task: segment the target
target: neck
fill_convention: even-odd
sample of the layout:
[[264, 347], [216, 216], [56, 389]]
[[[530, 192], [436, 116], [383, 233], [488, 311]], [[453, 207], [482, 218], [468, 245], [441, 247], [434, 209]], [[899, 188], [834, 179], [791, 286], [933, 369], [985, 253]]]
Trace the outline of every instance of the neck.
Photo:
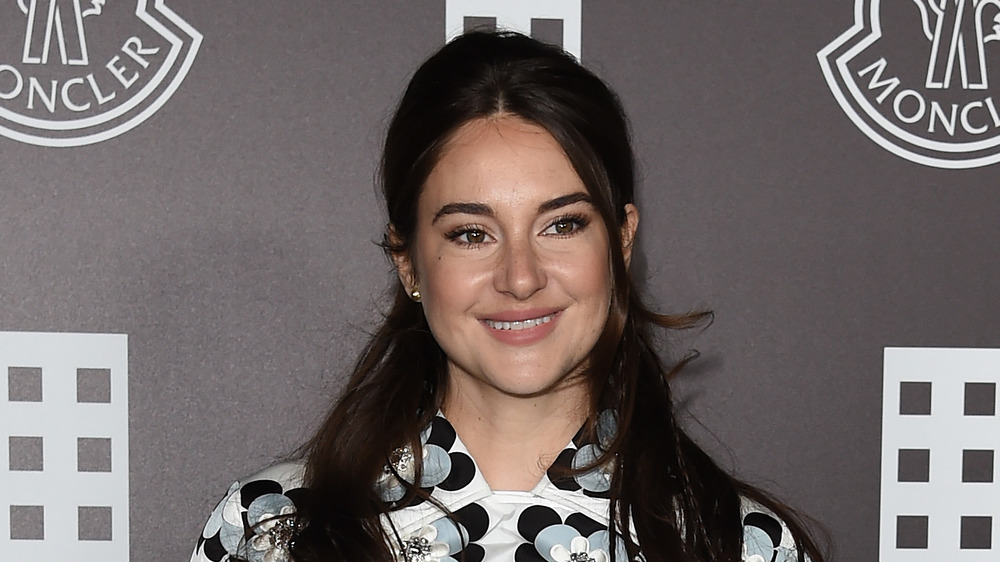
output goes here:
[[474, 459], [492, 489], [529, 491], [535, 487], [557, 456], [577, 432], [586, 419], [589, 403], [585, 384], [581, 380], [538, 396], [514, 396], [452, 380], [447, 390], [443, 407], [443, 411]]

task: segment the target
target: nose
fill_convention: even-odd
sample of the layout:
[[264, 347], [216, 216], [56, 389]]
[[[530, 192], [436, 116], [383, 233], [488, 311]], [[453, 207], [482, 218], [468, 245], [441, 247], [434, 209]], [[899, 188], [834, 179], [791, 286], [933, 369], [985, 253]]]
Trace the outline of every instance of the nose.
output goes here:
[[500, 261], [497, 266], [494, 276], [494, 286], [496, 290], [510, 295], [519, 300], [527, 299], [546, 285], [547, 277], [543, 262], [530, 240], [508, 240], [504, 246]]

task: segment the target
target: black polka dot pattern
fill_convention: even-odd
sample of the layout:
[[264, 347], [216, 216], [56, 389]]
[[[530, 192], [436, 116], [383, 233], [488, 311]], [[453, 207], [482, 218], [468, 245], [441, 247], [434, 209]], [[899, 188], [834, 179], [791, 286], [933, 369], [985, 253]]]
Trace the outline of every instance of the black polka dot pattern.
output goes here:
[[[451, 451], [458, 441], [456, 432], [449, 422], [441, 416], [435, 416], [430, 425], [430, 432], [425, 442], [428, 445], [435, 445], [447, 452], [451, 462], [451, 468], [446, 478], [436, 486], [420, 488], [429, 495], [433, 494], [436, 487], [448, 491], [457, 491], [469, 485], [475, 477], [477, 469], [474, 461], [467, 453], [460, 451]], [[426, 500], [419, 496], [411, 499], [404, 507], [412, 507], [423, 504]]]
[[472, 503], [455, 512], [455, 517], [468, 533], [469, 541], [461, 553], [453, 557], [457, 560], [462, 560], [470, 562], [482, 562], [485, 558], [485, 549], [475, 542], [484, 537], [488, 529], [490, 521], [488, 512], [481, 505]]
[[591, 444], [582, 438], [582, 433], [578, 433], [573, 442], [578, 448], [569, 447], [562, 450], [547, 471], [546, 475], [553, 485], [562, 490], [571, 491], [579, 491], [588, 497], [610, 499], [610, 490], [600, 491], [588, 489], [584, 486], [580, 482], [571, 472], [574, 460], [581, 448]]
[[517, 528], [518, 532], [523, 538], [529, 542], [533, 542], [536, 537], [544, 528], [562, 523], [562, 519], [554, 509], [544, 506], [531, 506], [524, 510], [518, 518], [517, 523]]
[[555, 509], [545, 506], [532, 506], [523, 510], [517, 520], [517, 531], [526, 542], [518, 547], [515, 551], [515, 561], [522, 562], [545, 560], [539, 553], [534, 543], [539, 534], [547, 528], [558, 525], [566, 524], [576, 530], [580, 536], [587, 537], [598, 531], [605, 530], [607, 526], [581, 513], [571, 513], [564, 520]]
[[460, 452], [453, 452], [449, 454], [452, 463], [452, 467], [451, 471], [446, 479], [438, 485], [441, 489], [451, 491], [456, 491], [461, 489], [471, 483], [476, 473], [476, 467], [472, 458], [467, 454]]
[[207, 559], [213, 562], [220, 562], [228, 554], [220, 541], [218, 532], [208, 539], [199, 547]]
[[515, 551], [514, 556], [515, 562], [546, 562], [545, 558], [539, 554], [533, 544], [524, 543], [518, 546]]
[[[406, 506], [397, 506], [389, 514], [399, 530], [405, 529], [404, 540], [425, 535], [433, 541], [434, 533], [426, 525], [437, 525], [439, 540], [448, 544], [450, 555], [433, 562], [481, 562], [492, 561], [541, 562], [562, 547], [556, 558], [564, 557], [574, 537], [587, 538], [590, 552], [607, 551], [610, 547], [607, 523], [607, 498], [586, 488], [599, 488], [592, 479], [576, 478], [568, 471], [581, 449], [591, 447], [577, 464], [594, 458], [594, 447], [579, 435], [558, 456], [532, 494], [524, 492], [492, 492], [449, 422], [438, 415], [423, 435], [426, 445], [435, 445], [436, 462], [448, 472], [440, 483], [424, 490], [452, 513], [452, 521], [461, 527], [458, 533], [443, 527], [440, 519], [449, 517], [428, 502], [418, 498]], [[198, 540], [191, 562], [231, 562], [247, 559], [263, 561], [269, 544], [264, 516], [279, 508], [299, 510], [310, 500], [309, 492], [302, 487], [302, 466], [287, 463], [272, 467], [239, 485], [235, 485], [213, 514]], [[798, 552], [786, 526], [765, 508], [744, 499], [743, 519], [745, 560], [771, 562], [797, 562]], [[248, 513], [262, 523], [255, 529], [248, 520]], [[248, 545], [263, 548], [248, 558]], [[619, 542], [617, 559], [624, 560], [624, 551]]]
[[560, 489], [570, 491], [580, 490], [581, 487], [572, 476], [563, 471], [572, 466], [572, 461], [577, 449], [568, 448], [561, 451], [547, 472], [547, 476], [552, 483]]
[[455, 512], [456, 519], [465, 527], [469, 534], [469, 538], [470, 542], [476, 542], [484, 536], [489, 528], [490, 520], [487, 510], [478, 504], [474, 503], [466, 506]]
[[449, 452], [457, 440], [457, 434], [452, 425], [447, 420], [440, 416], [435, 416], [431, 423], [431, 432], [426, 443], [439, 446]]
[[[250, 523], [248, 516], [249, 511], [263, 506], [280, 504], [300, 506], [307, 500], [308, 492], [302, 485], [301, 465], [293, 463], [283, 463], [269, 468], [241, 483], [234, 484], [213, 512], [200, 537], [191, 560], [195, 562], [229, 562], [246, 557], [247, 546], [257, 534], [264, 531]], [[272, 513], [265, 506], [263, 516], [274, 517], [282, 515], [276, 512]], [[251, 507], [258, 500], [257, 506]]]
[[251, 503], [259, 497], [268, 494], [280, 494], [283, 490], [281, 484], [272, 480], [258, 480], [245, 484], [241, 489], [241, 504], [243, 508], [248, 509]]
[[596, 532], [608, 528], [605, 524], [600, 523], [589, 517], [580, 513], [573, 513], [568, 516], [565, 521], [566, 524], [574, 528], [583, 536], [588, 536]]
[[782, 525], [777, 519], [765, 514], [757, 512], [746, 514], [743, 521], [744, 526], [751, 526], [759, 528], [767, 534], [771, 539], [773, 544], [777, 545], [780, 541], [782, 533]]

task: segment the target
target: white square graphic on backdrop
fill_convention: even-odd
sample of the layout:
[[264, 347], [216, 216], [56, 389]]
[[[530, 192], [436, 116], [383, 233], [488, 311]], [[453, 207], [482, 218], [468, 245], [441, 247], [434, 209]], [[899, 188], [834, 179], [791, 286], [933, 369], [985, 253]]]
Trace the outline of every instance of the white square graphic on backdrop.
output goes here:
[[128, 398], [127, 335], [0, 332], [0, 548], [4, 562], [34, 562], [40, 560], [74, 560], [82, 562], [127, 562], [129, 558]]
[[495, 18], [497, 29], [514, 30], [531, 36], [533, 24], [539, 20], [554, 20], [562, 23], [562, 48], [577, 58], [581, 59], [582, 33], [582, 0], [446, 0], [445, 29], [446, 40], [450, 40], [465, 32], [465, 17], [480, 17]]
[[997, 389], [1000, 384], [1000, 349], [887, 348], [884, 355], [880, 538], [880, 562], [995, 562], [1000, 559], [1000, 486], [997, 481], [1000, 441], [1000, 417], [997, 410]]

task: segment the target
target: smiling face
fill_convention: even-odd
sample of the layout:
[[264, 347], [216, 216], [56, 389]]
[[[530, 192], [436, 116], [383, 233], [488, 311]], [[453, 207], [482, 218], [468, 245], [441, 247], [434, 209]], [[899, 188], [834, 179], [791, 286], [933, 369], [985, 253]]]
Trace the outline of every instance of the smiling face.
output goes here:
[[[545, 129], [510, 115], [468, 122], [453, 135], [426, 181], [418, 202], [416, 227], [409, 255], [395, 258], [405, 287], [419, 286], [424, 314], [435, 338], [448, 357], [449, 381], [446, 404], [457, 392], [487, 398], [549, 396], [566, 389], [584, 387], [570, 383], [583, 367], [608, 318], [612, 289], [608, 234], [599, 212], [561, 147]], [[628, 205], [622, 235], [626, 259], [637, 221], [635, 206]]]

